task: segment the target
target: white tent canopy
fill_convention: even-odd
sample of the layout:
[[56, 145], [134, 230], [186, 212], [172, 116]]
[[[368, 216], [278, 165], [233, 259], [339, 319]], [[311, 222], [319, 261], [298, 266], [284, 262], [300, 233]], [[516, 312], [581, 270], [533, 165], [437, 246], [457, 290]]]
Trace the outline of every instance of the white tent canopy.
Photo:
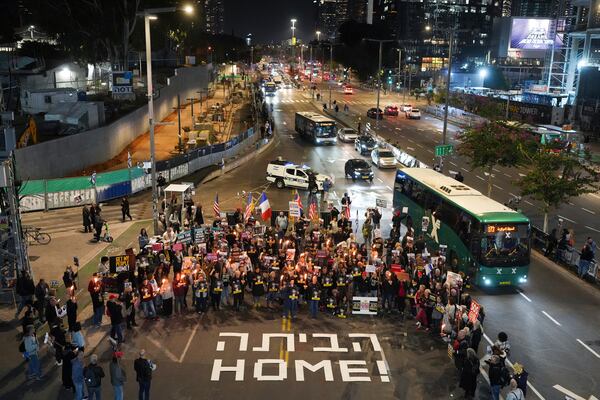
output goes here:
[[164, 192], [172, 192], [183, 193], [189, 190], [193, 189], [193, 185], [189, 184], [170, 184], [169, 186], [165, 188]]

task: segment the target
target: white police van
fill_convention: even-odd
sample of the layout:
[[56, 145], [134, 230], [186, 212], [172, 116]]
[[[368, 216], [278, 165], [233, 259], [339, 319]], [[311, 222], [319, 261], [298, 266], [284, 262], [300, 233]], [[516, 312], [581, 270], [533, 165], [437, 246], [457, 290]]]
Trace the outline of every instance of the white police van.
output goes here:
[[289, 187], [308, 190], [309, 174], [314, 173], [315, 175], [318, 190], [322, 190], [325, 179], [327, 178], [331, 181], [332, 185], [334, 181], [332, 177], [314, 172], [308, 166], [302, 165], [297, 165], [288, 161], [279, 159], [270, 162], [267, 167], [267, 181], [275, 183], [276, 187], [281, 189], [282, 188]]

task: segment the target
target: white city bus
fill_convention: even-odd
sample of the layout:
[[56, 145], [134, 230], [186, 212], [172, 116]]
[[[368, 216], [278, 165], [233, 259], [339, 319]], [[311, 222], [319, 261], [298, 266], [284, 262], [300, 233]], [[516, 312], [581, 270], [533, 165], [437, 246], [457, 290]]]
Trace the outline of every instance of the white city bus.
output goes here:
[[335, 121], [318, 113], [310, 112], [296, 112], [295, 117], [295, 129], [300, 135], [316, 144], [336, 144], [336, 125]]

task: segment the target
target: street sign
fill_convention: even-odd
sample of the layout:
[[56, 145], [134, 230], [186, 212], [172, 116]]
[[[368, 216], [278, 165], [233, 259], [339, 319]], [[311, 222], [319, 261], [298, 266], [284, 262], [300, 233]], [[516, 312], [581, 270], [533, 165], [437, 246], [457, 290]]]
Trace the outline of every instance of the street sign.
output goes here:
[[377, 198], [376, 199], [376, 206], [379, 207], [383, 208], [387, 208], [387, 201], [385, 199]]
[[447, 145], [439, 145], [435, 147], [435, 156], [437, 157], [441, 157], [452, 154], [453, 152], [453, 145], [449, 144]]

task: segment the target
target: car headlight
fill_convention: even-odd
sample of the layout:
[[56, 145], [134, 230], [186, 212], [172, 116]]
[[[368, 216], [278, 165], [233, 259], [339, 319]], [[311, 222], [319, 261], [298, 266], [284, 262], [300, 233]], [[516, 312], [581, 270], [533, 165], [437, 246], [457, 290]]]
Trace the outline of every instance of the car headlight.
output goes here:
[[361, 175], [360, 174], [360, 172], [358, 171], [354, 171], [354, 175], [357, 176]]

